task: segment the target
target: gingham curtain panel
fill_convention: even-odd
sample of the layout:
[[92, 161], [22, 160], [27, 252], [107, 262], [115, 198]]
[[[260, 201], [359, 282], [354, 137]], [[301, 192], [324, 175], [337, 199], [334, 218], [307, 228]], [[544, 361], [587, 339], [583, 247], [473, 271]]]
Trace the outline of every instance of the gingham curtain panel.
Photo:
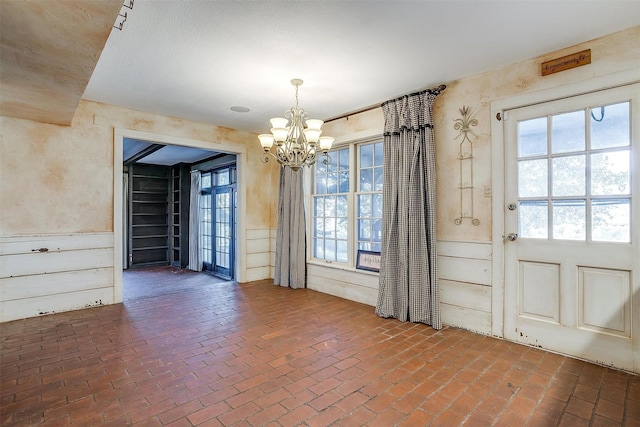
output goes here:
[[378, 316], [431, 325], [435, 329], [441, 329], [436, 245], [435, 150], [432, 107], [438, 92], [429, 90], [385, 102], [382, 106], [385, 120], [384, 131], [384, 174], [381, 265], [379, 277], [379, 289], [376, 311]]

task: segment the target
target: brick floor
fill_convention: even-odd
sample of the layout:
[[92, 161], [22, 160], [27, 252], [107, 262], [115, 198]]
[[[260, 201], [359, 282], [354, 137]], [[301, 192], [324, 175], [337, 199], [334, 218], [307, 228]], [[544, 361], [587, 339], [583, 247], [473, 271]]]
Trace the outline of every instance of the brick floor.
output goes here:
[[124, 273], [125, 303], [5, 323], [1, 325], [0, 364], [0, 426], [19, 426], [45, 423], [49, 425], [232, 426], [454, 426], [459, 425], [476, 426], [640, 426], [640, 377], [539, 350], [447, 327], [437, 332], [427, 326], [376, 317], [371, 307], [308, 290], [294, 290], [273, 286], [269, 280], [244, 284], [217, 280], [205, 274], [158, 268]]

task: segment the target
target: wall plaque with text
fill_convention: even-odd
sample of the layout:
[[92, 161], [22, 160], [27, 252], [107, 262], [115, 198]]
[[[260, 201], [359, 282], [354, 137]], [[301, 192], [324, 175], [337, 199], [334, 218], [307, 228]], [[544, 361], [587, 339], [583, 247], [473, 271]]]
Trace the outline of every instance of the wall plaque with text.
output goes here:
[[591, 50], [587, 49], [570, 55], [543, 62], [541, 65], [541, 72], [543, 76], [578, 67], [592, 63], [591, 62]]

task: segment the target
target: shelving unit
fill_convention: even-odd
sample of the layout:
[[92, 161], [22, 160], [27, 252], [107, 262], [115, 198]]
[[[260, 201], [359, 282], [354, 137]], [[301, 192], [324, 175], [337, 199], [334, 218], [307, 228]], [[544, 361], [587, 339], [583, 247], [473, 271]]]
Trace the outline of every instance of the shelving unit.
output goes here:
[[190, 174], [189, 167], [183, 164], [179, 164], [172, 167], [171, 174], [171, 205], [170, 246], [170, 261], [172, 266], [182, 268], [186, 268], [188, 264], [188, 230]]
[[130, 203], [129, 240], [130, 256], [129, 261], [130, 267], [157, 265], [165, 265], [169, 263], [169, 236], [167, 207], [170, 169], [162, 166], [140, 165], [136, 164], [129, 167], [130, 179]]

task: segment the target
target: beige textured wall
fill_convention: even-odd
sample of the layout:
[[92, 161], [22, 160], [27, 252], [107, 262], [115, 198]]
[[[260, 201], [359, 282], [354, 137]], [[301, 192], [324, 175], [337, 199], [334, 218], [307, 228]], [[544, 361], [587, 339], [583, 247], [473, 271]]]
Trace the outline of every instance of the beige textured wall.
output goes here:
[[246, 179], [247, 191], [247, 208], [246, 229], [274, 227], [272, 220], [275, 203], [273, 187], [264, 183], [272, 182], [278, 170], [273, 164], [265, 165], [259, 161], [260, 147], [254, 134], [86, 101], [82, 100], [70, 127], [51, 125], [0, 116], [0, 236], [36, 234], [96, 232], [113, 231], [113, 135], [115, 127], [185, 138], [242, 146], [246, 147], [247, 157]]
[[[455, 81], [445, 82], [447, 89], [436, 99], [434, 110], [437, 174], [437, 202], [438, 240], [480, 242], [490, 242], [492, 230], [491, 197], [485, 197], [484, 190], [485, 185], [493, 192], [491, 177], [491, 102], [527, 93], [561, 86], [638, 67], [640, 63], [640, 25], [629, 29], [528, 60]], [[454, 120], [460, 116], [459, 109], [465, 106], [472, 108], [479, 125], [471, 128], [477, 136], [473, 146], [474, 159], [473, 190], [474, 216], [481, 222], [476, 227], [466, 218], [459, 226], [453, 222], [460, 214], [459, 163], [457, 159], [460, 140], [458, 131], [454, 129]], [[383, 128], [383, 117], [381, 108], [327, 123], [323, 128], [325, 133], [341, 140], [357, 139], [360, 135], [381, 133]], [[541, 62], [585, 49], [592, 49], [592, 64], [543, 77], [539, 74]], [[501, 184], [497, 183], [496, 191], [501, 191]]]

